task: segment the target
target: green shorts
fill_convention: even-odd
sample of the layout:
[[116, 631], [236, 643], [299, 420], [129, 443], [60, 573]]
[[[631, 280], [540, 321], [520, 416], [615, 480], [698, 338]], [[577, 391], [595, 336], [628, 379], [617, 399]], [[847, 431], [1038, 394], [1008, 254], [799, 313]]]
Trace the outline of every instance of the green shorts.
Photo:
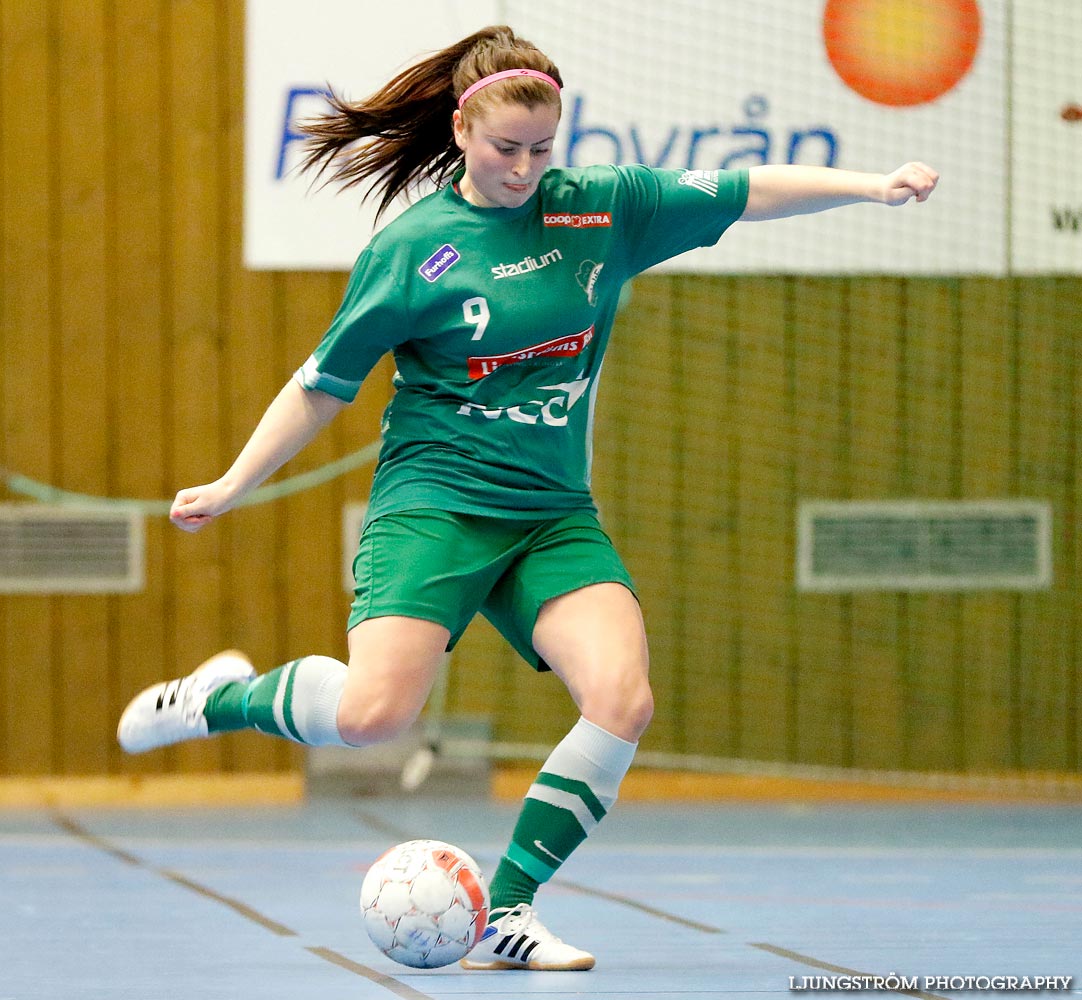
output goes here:
[[527, 662], [537, 670], [549, 669], [533, 649], [532, 636], [538, 612], [546, 600], [598, 582], [619, 582], [635, 593], [632, 581], [612, 543], [592, 512], [577, 512], [540, 522], [460, 514], [431, 508], [384, 514], [364, 527], [354, 565], [355, 593], [347, 628], [370, 618], [397, 615], [429, 620], [447, 628], [451, 634], [448, 650], [453, 648], [476, 613], [483, 614]]

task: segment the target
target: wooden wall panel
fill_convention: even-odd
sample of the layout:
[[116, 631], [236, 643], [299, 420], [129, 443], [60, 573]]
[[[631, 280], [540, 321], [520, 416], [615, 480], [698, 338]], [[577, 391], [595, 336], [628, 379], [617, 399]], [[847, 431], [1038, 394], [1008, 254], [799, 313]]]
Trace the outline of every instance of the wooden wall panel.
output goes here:
[[769, 278], [748, 278], [738, 284], [734, 304], [739, 318], [739, 372], [736, 401], [739, 423], [736, 446], [738, 515], [738, 583], [740, 626], [739, 666], [740, 712], [738, 723], [740, 756], [779, 761], [787, 757], [792, 729], [792, 696], [796, 665], [792, 662], [790, 616], [792, 519], [789, 456], [792, 446], [787, 394], [786, 301], [783, 283]]
[[[902, 458], [902, 495], [933, 499], [951, 499], [957, 495], [958, 379], [956, 347], [958, 334], [956, 286], [954, 282], [919, 280], [907, 284], [905, 322], [906, 339]], [[903, 674], [906, 688], [905, 764], [918, 769], [947, 770], [956, 755], [959, 723], [955, 686], [961, 648], [959, 638], [960, 597], [956, 594], [906, 594], [901, 600], [904, 625], [900, 638]]]
[[488, 719], [494, 739], [521, 743], [551, 745], [567, 730], [574, 719], [563, 688], [550, 674], [538, 678], [488, 621], [479, 615], [469, 626], [450, 658], [447, 698], [447, 712]]
[[[1080, 279], [747, 278], [652, 275], [639, 279], [618, 325], [600, 392], [594, 472], [604, 522], [638, 580], [651, 636], [658, 711], [644, 745], [658, 750], [864, 767], [944, 769], [1079, 768], [1082, 737], [1078, 585], [1082, 569], [1079, 406], [1082, 388], [1076, 318], [1082, 310]], [[315, 345], [345, 286], [343, 274], [249, 273], [241, 261], [244, 5], [240, 0], [0, 2], [0, 464], [37, 479], [108, 496], [164, 497], [222, 474], [271, 399]], [[238, 644], [264, 669], [311, 651], [343, 655], [348, 596], [340, 585], [341, 505], [367, 495], [372, 466], [299, 496], [239, 511], [196, 536], [181, 535], [159, 516], [147, 523], [147, 588], [134, 596], [0, 598], [0, 774], [287, 769], [302, 760], [296, 747], [247, 734], [133, 759], [114, 746], [115, 717], [132, 693], [156, 678], [182, 673], [215, 649]], [[1036, 496], [1054, 503], [1055, 586], [1036, 594], [798, 596], [793, 586], [795, 504], [814, 495], [860, 498]], [[556, 680], [533, 678], [489, 627], [472, 627], [454, 660], [449, 710], [490, 716], [501, 740], [551, 743], [574, 719], [574, 708]], [[278, 478], [317, 467], [372, 442], [389, 392], [390, 361], [377, 367], [357, 403]]]
[[[57, 67], [49, 40], [56, 29], [54, 16], [43, 5], [0, 4], [0, 37], [4, 46], [0, 66], [2, 130], [0, 141], [3, 187], [3, 295], [0, 301], [3, 371], [3, 464], [10, 468], [50, 482], [57, 474], [60, 443], [51, 377], [61, 362], [55, 336], [58, 325], [56, 294], [57, 209], [55, 205], [58, 163], [49, 140], [51, 118], [58, 95]], [[61, 602], [54, 598], [22, 595], [0, 599], [4, 647], [0, 652], [4, 697], [1, 707], [3, 767], [11, 773], [43, 774], [55, 771], [60, 755], [55, 739], [56, 671], [54, 628]]]
[[1053, 503], [1055, 523], [1053, 553], [1056, 580], [1052, 589], [1020, 597], [1019, 642], [1021, 667], [1017, 687], [1017, 716], [1018, 764], [1024, 768], [1068, 768], [1070, 715], [1063, 710], [1072, 686], [1074, 651], [1069, 645], [1073, 634], [1067, 623], [1079, 608], [1078, 594], [1071, 578], [1071, 545], [1078, 545], [1070, 515], [1078, 485], [1072, 445], [1077, 429], [1072, 423], [1075, 344], [1078, 338], [1077, 320], [1058, 309], [1059, 280], [1048, 278], [1029, 280], [1017, 312], [1018, 422], [1016, 485], [1019, 495], [1045, 498]]
[[[904, 281], [883, 278], [854, 281], [849, 294], [849, 467], [847, 471], [850, 498], [882, 500], [902, 496], [899, 471], [901, 439]], [[848, 598], [850, 622], [850, 674], [852, 689], [852, 764], [866, 768], [898, 768], [903, 760], [906, 719], [906, 694], [899, 656], [901, 622], [899, 597], [890, 593], [855, 593]]]
[[[221, 531], [227, 577], [223, 597], [224, 645], [243, 650], [261, 672], [287, 661], [288, 653], [277, 623], [282, 620], [287, 589], [280, 585], [280, 568], [284, 563], [285, 505], [278, 503], [239, 508], [208, 530]], [[254, 429], [262, 413], [284, 384], [283, 363], [276, 343], [275, 286], [279, 279], [270, 273], [246, 272], [240, 267], [237, 249], [230, 254], [227, 326], [223, 365], [227, 373], [224, 405], [227, 415], [227, 431], [223, 467], [235, 458]], [[240, 770], [267, 768], [269, 760], [284, 764], [288, 743], [262, 740], [247, 733], [229, 738], [224, 751], [229, 766]]]
[[[245, 5], [230, 3], [223, 7], [225, 50], [219, 53], [224, 140], [222, 154], [228, 180], [224, 190], [225, 256], [225, 333], [222, 347], [224, 432], [223, 464], [231, 463], [250, 436], [265, 409], [284, 384], [291, 371], [282, 329], [286, 312], [284, 275], [249, 270], [243, 266], [241, 231], [243, 209], [244, 107], [244, 63], [231, 54], [245, 51]], [[289, 646], [280, 623], [285, 621], [290, 590], [281, 584], [285, 562], [286, 505], [282, 502], [241, 508], [215, 526], [222, 531], [227, 573], [223, 597], [224, 645], [244, 650], [261, 673], [289, 660]], [[235, 770], [271, 770], [296, 767], [301, 759], [298, 747], [284, 740], [267, 740], [254, 733], [238, 733], [223, 740], [224, 765]]]
[[[682, 405], [686, 414], [671, 446], [682, 459], [676, 511], [680, 514], [679, 533], [675, 540], [682, 570], [680, 615], [671, 623], [680, 640], [681, 660], [674, 681], [681, 703], [682, 724], [675, 725], [671, 752], [733, 756], [736, 752], [735, 711], [736, 693], [733, 650], [737, 635], [732, 474], [735, 452], [733, 444], [740, 419], [734, 400], [738, 363], [734, 348], [738, 320], [732, 305], [734, 279], [719, 277], [679, 277], [674, 279], [674, 353], [678, 353], [684, 387]], [[669, 711], [659, 700], [661, 716]]]
[[[1073, 477], [1063, 515], [1067, 526], [1065, 534], [1067, 547], [1058, 572], [1062, 574], [1068, 602], [1064, 625], [1070, 656], [1068, 696], [1063, 707], [1067, 725], [1066, 754], [1075, 769], [1082, 769], [1082, 617], [1079, 613], [1079, 602], [1071, 599], [1070, 595], [1078, 595], [1082, 589], [1082, 477], [1082, 345], [1076, 336], [1073, 340], [1074, 353], [1073, 380], [1070, 408], [1073, 431]], [[1082, 315], [1082, 281], [1064, 278], [1060, 281], [1056, 306], [1070, 329], [1073, 318]]]
[[[1072, 422], [1073, 456], [1073, 476], [1064, 506], [1063, 516], [1066, 522], [1065, 542], [1067, 549], [1056, 573], [1062, 574], [1067, 604], [1063, 626], [1070, 658], [1068, 694], [1063, 707], [1066, 723], [1066, 756], [1075, 769], [1082, 769], [1082, 623], [1077, 596], [1082, 590], [1082, 478], [1082, 343], [1074, 336], [1073, 389], [1071, 394], [1069, 411]], [[1073, 318], [1082, 315], [1082, 280], [1063, 278], [1059, 283], [1056, 305], [1068, 329], [1073, 328]]]
[[[161, 417], [169, 375], [166, 318], [166, 202], [163, 179], [165, 168], [164, 74], [162, 5], [147, 0], [114, 6], [112, 31], [106, 53], [112, 81], [109, 97], [113, 164], [109, 172], [112, 242], [111, 263], [102, 270], [111, 287], [111, 352], [118, 376], [110, 380], [112, 428], [109, 495], [142, 498], [163, 498], [174, 484], [167, 474], [165, 458], [170, 449]], [[114, 724], [130, 696], [163, 676], [168, 633], [165, 560], [167, 524], [161, 517], [148, 520], [146, 536], [146, 588], [140, 593], [111, 598], [111, 659], [109, 663], [109, 718]], [[154, 773], [163, 767], [163, 754], [127, 758], [113, 740], [108, 738], [110, 770]], [[122, 81], [138, 81], [138, 86], [124, 86]]]
[[[960, 495], [970, 498], [1000, 498], [1013, 495], [1012, 445], [1016, 418], [1013, 403], [1016, 387], [1009, 309], [1009, 283], [994, 279], [968, 279], [961, 288], [962, 332], [960, 406]], [[959, 679], [963, 703], [961, 763], [969, 770], [1006, 770], [1017, 764], [1011, 758], [1010, 740], [1004, 737], [1012, 731], [1012, 686], [1018, 666], [1014, 643], [1016, 595], [988, 590], [964, 595], [961, 628], [963, 637]]]
[[846, 765], [852, 761], [852, 702], [847, 599], [837, 595], [796, 595], [794, 585], [796, 540], [793, 528], [798, 502], [805, 499], [837, 499], [847, 497], [849, 432], [848, 415], [849, 366], [848, 283], [842, 280], [793, 279], [787, 333], [791, 356], [790, 364], [792, 489], [790, 494], [786, 592], [792, 596], [789, 614], [796, 671], [790, 752], [794, 759], [816, 764]]
[[[340, 552], [341, 526], [333, 512], [341, 508], [333, 482], [284, 499], [283, 550], [285, 569], [278, 583], [289, 590], [285, 624], [287, 660], [317, 651], [346, 660], [344, 629], [347, 607], [336, 560], [325, 560], [325, 555]], [[328, 276], [300, 275], [284, 276], [284, 326], [289, 374], [305, 360], [334, 311]], [[294, 473], [326, 464], [338, 457], [332, 434], [319, 435], [288, 467]]]
[[[170, 337], [168, 386], [164, 403], [172, 448], [166, 462], [178, 489], [210, 482], [224, 471], [226, 460], [222, 443], [224, 382], [222, 366], [224, 241], [222, 213], [225, 181], [221, 167], [222, 94], [219, 86], [217, 53], [222, 42], [221, 7], [212, 0], [183, 0], [169, 5], [164, 40], [166, 59], [167, 168], [170, 182], [167, 192], [169, 310], [167, 320]], [[208, 529], [193, 535], [173, 534], [166, 570], [174, 579], [168, 613], [173, 630], [171, 640], [174, 662], [193, 666], [226, 644], [223, 617], [223, 533]], [[183, 744], [166, 752], [179, 769], [198, 770], [223, 765], [222, 741]]]
[[[63, 29], [56, 34], [58, 78], [65, 82], [56, 107], [56, 148], [59, 167], [56, 195], [58, 211], [56, 336], [63, 361], [52, 378], [56, 398], [60, 447], [57, 475], [73, 489], [92, 494], [107, 494], [112, 434], [109, 382], [99, 361], [88, 365], [77, 360], [110, 357], [110, 313], [113, 303], [112, 283], [102, 280], [101, 263], [115, 253], [107, 201], [106, 161], [112, 154], [106, 64], [107, 32], [104, 3], [71, 1], [58, 3], [56, 11]], [[62, 773], [100, 773], [107, 770], [111, 746], [99, 734], [109, 731], [111, 707], [100, 682], [100, 666], [111, 658], [109, 629], [102, 627], [110, 600], [102, 595], [69, 599], [56, 621], [55, 652], [60, 694], [57, 705], [57, 766]]]
[[[625, 424], [631, 440], [623, 459], [624, 516], [622, 553], [637, 587], [647, 627], [652, 630], [651, 673], [657, 698], [671, 706], [672, 711], [659, 717], [646, 739], [651, 747], [672, 745], [676, 720], [681, 710], [675, 679], [681, 654], [679, 634], [669, 624], [678, 613], [681, 566], [674, 536], [680, 530], [678, 520], [658, 512], [672, 512], [681, 501], [680, 457], [673, 449], [673, 422], [682, 411], [676, 400], [681, 372], [673, 360], [680, 352], [679, 339], [669, 344], [670, 350], [659, 349], [657, 331], [673, 330], [673, 278], [666, 277], [643, 288], [628, 315], [627, 335], [612, 344], [613, 358], [618, 358], [627, 377], [610, 380], [607, 369], [597, 405], [604, 408], [605, 421]], [[603, 424], [596, 433], [606, 434]]]

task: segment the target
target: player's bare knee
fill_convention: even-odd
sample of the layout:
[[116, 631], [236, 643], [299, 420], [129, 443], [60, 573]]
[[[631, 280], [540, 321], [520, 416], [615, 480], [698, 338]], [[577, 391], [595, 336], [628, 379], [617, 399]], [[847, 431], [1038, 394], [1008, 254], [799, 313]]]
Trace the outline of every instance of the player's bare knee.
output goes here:
[[654, 707], [652, 691], [648, 684], [640, 685], [624, 705], [624, 724], [626, 731], [635, 735], [624, 738], [637, 740], [647, 728], [652, 718]]
[[643, 734], [652, 718], [654, 706], [653, 696], [649, 683], [644, 679], [630, 683], [613, 683], [600, 686], [584, 699], [580, 709], [585, 718], [621, 739], [634, 742]]
[[390, 741], [403, 734], [418, 717], [420, 709], [391, 699], [370, 701], [366, 705], [344, 700], [339, 705], [337, 719], [338, 729], [343, 740], [350, 745], [361, 747]]

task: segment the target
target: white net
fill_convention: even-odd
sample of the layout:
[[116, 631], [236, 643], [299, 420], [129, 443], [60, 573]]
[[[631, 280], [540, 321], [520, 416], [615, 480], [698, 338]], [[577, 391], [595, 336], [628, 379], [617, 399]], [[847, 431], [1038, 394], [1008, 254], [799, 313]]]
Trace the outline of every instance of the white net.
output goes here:
[[[1079, 402], [1082, 382], [1075, 318], [1082, 314], [1082, 72], [1069, 56], [1082, 40], [1082, 8], [1070, 0], [1020, 4], [902, 0], [770, 0], [752, 5], [547, 2], [542, 4], [503, 3], [507, 21], [553, 56], [566, 78], [565, 113], [555, 155], [557, 165], [618, 159], [700, 170], [792, 161], [880, 171], [920, 158], [942, 171], [943, 182], [927, 206], [854, 206], [823, 216], [733, 228], [716, 250], [698, 251], [635, 281], [615, 331], [599, 400], [595, 478], [603, 519], [638, 582], [650, 636], [658, 712], [643, 744], [645, 759], [708, 770], [772, 767], [976, 776], [1012, 772], [1078, 772], [1082, 727], [1077, 609]], [[1051, 578], [1033, 590], [949, 585], [929, 590], [890, 587], [811, 594], [796, 587], [797, 515], [802, 501], [956, 500], [1035, 499], [1050, 508]], [[490, 718], [499, 755], [530, 755], [565, 733], [575, 714], [559, 684], [533, 681], [487, 625], [477, 624], [455, 654], [445, 711]]]

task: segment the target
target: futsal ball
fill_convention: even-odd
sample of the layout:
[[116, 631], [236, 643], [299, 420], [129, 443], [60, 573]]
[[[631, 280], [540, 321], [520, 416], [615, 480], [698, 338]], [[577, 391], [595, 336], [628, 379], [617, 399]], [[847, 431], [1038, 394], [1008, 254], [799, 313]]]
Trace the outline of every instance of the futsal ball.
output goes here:
[[486, 927], [489, 904], [488, 888], [480, 868], [468, 854], [455, 846], [437, 840], [414, 840], [394, 846], [375, 861], [364, 878], [360, 898], [360, 906], [365, 927], [372, 941], [380, 951], [398, 963], [415, 968], [434, 968], [452, 964], [467, 954], [479, 940]]

